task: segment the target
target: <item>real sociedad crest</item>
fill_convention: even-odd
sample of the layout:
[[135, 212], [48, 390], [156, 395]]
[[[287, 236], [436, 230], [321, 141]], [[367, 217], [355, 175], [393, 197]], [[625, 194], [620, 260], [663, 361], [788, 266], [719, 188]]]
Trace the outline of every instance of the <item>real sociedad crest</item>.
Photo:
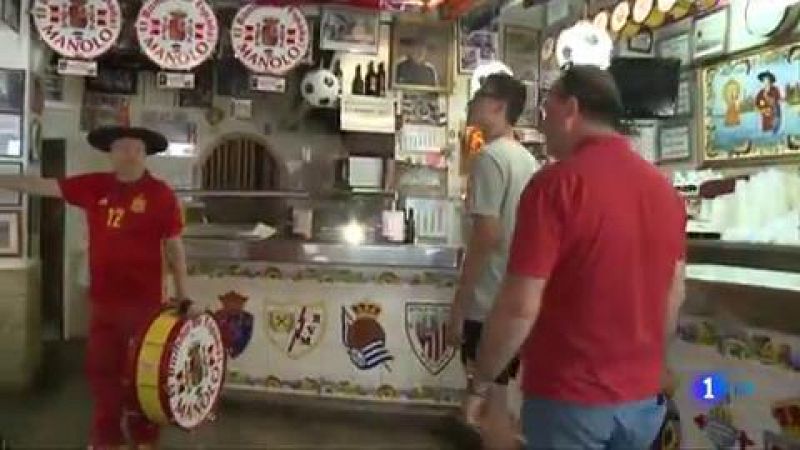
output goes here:
[[266, 303], [265, 311], [266, 332], [270, 342], [278, 348], [291, 359], [297, 359], [314, 349], [319, 342], [324, 330], [326, 322], [324, 305], [320, 303], [310, 304], [276, 304]]
[[352, 363], [359, 369], [366, 370], [382, 365], [388, 370], [390, 370], [388, 363], [394, 359], [386, 347], [386, 335], [382, 325], [378, 322], [378, 318], [381, 313], [381, 307], [377, 304], [370, 302], [360, 302], [348, 308], [342, 306], [342, 339]]
[[243, 309], [245, 303], [249, 298], [235, 291], [230, 291], [225, 294], [217, 297], [223, 306], [213, 314], [221, 328], [226, 349], [231, 358], [235, 358], [241, 354], [247, 346], [251, 339], [253, 327], [253, 315]]
[[450, 306], [446, 304], [428, 303], [412, 303], [406, 303], [405, 316], [405, 323], [406, 333], [414, 353], [423, 366], [433, 375], [437, 375], [445, 368], [455, 355], [455, 349], [446, 343], [447, 327], [449, 318]]

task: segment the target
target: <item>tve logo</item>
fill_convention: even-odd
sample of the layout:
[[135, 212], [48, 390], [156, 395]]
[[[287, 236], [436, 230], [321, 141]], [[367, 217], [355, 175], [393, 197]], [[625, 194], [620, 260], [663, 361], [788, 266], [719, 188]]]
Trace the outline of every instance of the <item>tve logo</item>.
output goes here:
[[754, 383], [747, 381], [731, 380], [725, 373], [719, 372], [708, 372], [697, 375], [694, 379], [691, 385], [691, 393], [693, 398], [698, 401], [710, 405], [715, 405], [723, 402], [730, 398], [735, 398], [748, 397], [754, 395], [755, 391], [755, 387]]

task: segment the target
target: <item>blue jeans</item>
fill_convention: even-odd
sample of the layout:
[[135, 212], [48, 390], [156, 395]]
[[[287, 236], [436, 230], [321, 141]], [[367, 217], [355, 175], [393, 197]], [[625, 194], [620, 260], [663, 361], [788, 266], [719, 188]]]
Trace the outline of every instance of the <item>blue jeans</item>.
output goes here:
[[553, 449], [564, 450], [579, 449], [644, 450], [649, 449], [657, 436], [665, 416], [666, 408], [664, 402], [655, 396], [644, 400], [636, 401], [607, 406], [585, 406], [533, 397], [525, 399], [522, 410], [522, 420], [523, 430], [527, 443], [527, 450]]

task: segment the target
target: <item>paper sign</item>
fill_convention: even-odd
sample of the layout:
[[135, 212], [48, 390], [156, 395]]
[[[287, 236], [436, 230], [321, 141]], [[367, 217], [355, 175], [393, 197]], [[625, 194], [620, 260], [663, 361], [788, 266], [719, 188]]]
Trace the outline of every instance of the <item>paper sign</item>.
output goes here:
[[364, 96], [342, 96], [341, 101], [341, 129], [348, 131], [355, 131], [381, 133], [394, 133], [396, 128], [395, 100], [391, 98], [374, 97]]
[[74, 60], [66, 59], [60, 59], [58, 62], [57, 73], [61, 75], [88, 76], [93, 77], [97, 76], [97, 62], [95, 61]]
[[193, 73], [171, 72], [158, 72], [157, 82], [158, 88], [167, 89], [194, 89], [195, 83], [195, 78]]
[[415, 125], [405, 124], [401, 131], [400, 148], [402, 152], [407, 153], [434, 152], [439, 154], [446, 145], [446, 128], [442, 127], [422, 125]]
[[286, 89], [286, 82], [284, 78], [265, 75], [252, 75], [250, 85], [252, 90], [256, 91], [269, 92], [284, 93]]

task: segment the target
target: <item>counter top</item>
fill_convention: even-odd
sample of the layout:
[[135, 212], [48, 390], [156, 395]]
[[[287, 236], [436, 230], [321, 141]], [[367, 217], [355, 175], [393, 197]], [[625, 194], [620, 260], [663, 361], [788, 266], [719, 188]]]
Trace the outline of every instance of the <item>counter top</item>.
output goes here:
[[450, 270], [457, 270], [460, 265], [462, 251], [458, 247], [422, 244], [413, 245], [391, 244], [375, 244], [353, 245], [342, 243], [322, 243], [277, 239], [254, 240], [250, 239], [230, 239], [186, 237], [184, 240], [189, 261], [230, 261], [251, 262], [266, 261], [280, 263], [367, 266], [379, 266]]

